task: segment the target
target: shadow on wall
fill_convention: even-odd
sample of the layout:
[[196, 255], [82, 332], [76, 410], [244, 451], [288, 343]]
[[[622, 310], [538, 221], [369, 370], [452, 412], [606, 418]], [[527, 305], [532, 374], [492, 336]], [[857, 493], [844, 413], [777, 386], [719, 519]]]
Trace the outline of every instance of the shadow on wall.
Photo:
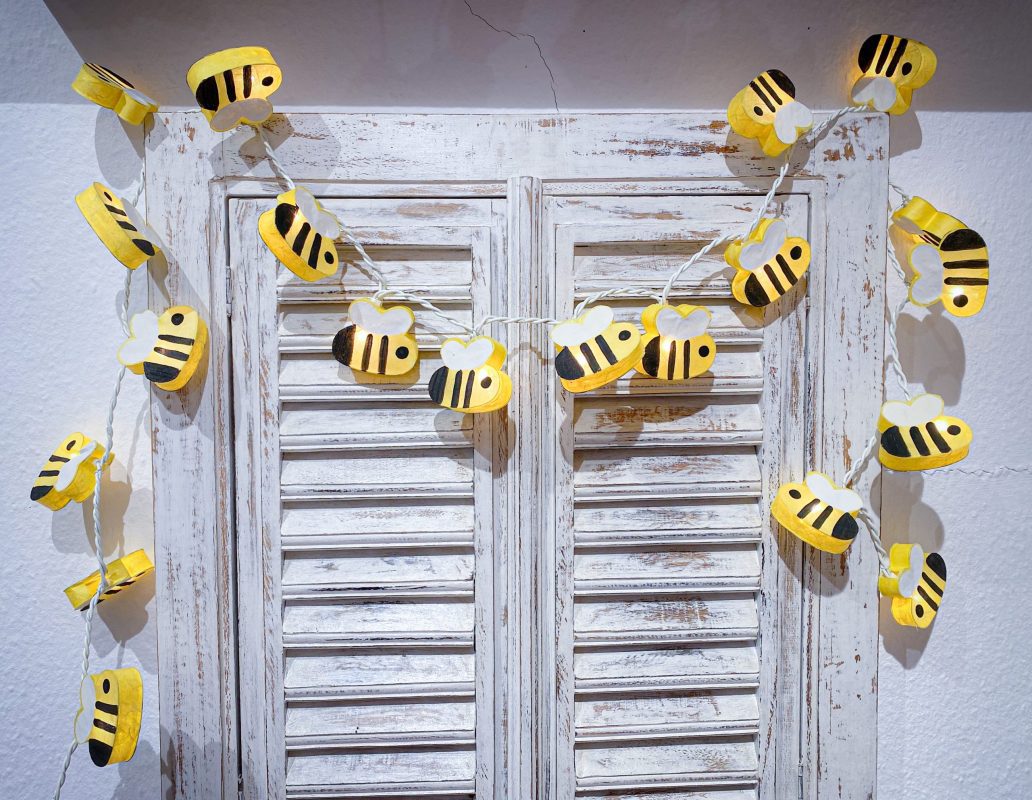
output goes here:
[[[889, 32], [921, 39], [939, 54], [939, 73], [921, 92], [919, 108], [930, 110], [1032, 110], [1032, 65], [1025, 39], [1032, 22], [1032, 5], [1002, 0], [986, 0], [975, 8], [969, 3], [912, 4], [875, 0], [843, 10], [820, 0], [795, 0], [787, 5], [745, 0], [734, 4], [652, 0], [648, 4], [608, 0], [380, 0], [310, 0], [299, 23], [297, 5], [270, 0], [241, 0], [191, 5], [187, 15], [175, 3], [141, 0], [130, 6], [114, 1], [45, 0], [53, 20], [42, 10], [26, 9], [18, 15], [23, 25], [52, 28], [55, 20], [83, 60], [99, 61], [131, 78], [166, 106], [192, 106], [184, 75], [191, 62], [212, 51], [247, 44], [269, 45], [285, 70], [285, 81], [276, 98], [277, 105], [362, 108], [594, 110], [722, 108], [748, 77], [775, 66], [795, 80], [802, 100], [815, 109], [844, 106], [859, 45], [871, 33]], [[64, 59], [49, 59], [33, 85], [12, 81], [0, 99], [25, 102], [74, 102]], [[21, 26], [9, 25], [0, 38], [8, 50], [28, 50]]]

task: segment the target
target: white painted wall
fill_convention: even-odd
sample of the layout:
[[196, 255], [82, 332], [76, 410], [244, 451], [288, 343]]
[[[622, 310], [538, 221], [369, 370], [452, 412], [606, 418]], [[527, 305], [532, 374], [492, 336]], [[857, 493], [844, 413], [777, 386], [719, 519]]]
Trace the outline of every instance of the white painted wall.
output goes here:
[[[941, 394], [976, 430], [973, 452], [959, 467], [911, 478], [889, 473], [884, 481], [887, 540], [912, 539], [944, 552], [951, 580], [941, 618], [929, 633], [897, 628], [882, 607], [883, 645], [880, 684], [880, 795], [911, 800], [1025, 795], [1032, 773], [1032, 695], [1026, 687], [1032, 626], [1025, 611], [1032, 552], [1018, 543], [1032, 481], [1032, 426], [1004, 406], [1020, 403], [1031, 390], [1032, 337], [1021, 326], [1030, 298], [1023, 240], [1032, 211], [1028, 149], [1032, 140], [1032, 62], [1023, 45], [1032, 10], [1004, 2], [923, 5], [880, 2], [854, 6], [799, 0], [770, 10], [762, 3], [673, 2], [471, 2], [496, 28], [534, 33], [552, 79], [529, 38], [498, 33], [471, 15], [462, 0], [314, 3], [305, 6], [328, 15], [319, 26], [286, 25], [284, 5], [267, 2], [200, 4], [189, 13], [153, 0], [140, 0], [131, 12], [115, 2], [0, 0], [0, 117], [6, 137], [0, 169], [15, 195], [6, 209], [0, 256], [8, 280], [0, 304], [8, 393], [4, 430], [11, 457], [0, 495], [11, 516], [0, 577], [10, 599], [0, 625], [9, 690], [0, 694], [0, 723], [9, 733], [0, 751], [0, 797], [47, 796], [70, 736], [83, 624], [62, 595], [63, 587], [94, 568], [85, 507], [51, 513], [27, 500], [41, 458], [73, 428], [101, 437], [120, 335], [117, 312], [124, 271], [95, 238], [74, 206], [73, 195], [95, 179], [128, 192], [136, 179], [142, 142], [138, 133], [67, 89], [82, 58], [96, 59], [126, 73], [169, 105], [190, 103], [182, 77], [190, 61], [210, 50], [251, 41], [269, 43], [287, 70], [280, 107], [549, 110], [554, 86], [562, 111], [718, 107], [756, 69], [777, 65], [785, 68], [814, 107], [840, 106], [854, 49], [866, 33], [881, 28], [922, 35], [940, 54], [940, 75], [916, 97], [920, 113], [893, 121], [892, 180], [960, 216], [987, 237], [992, 254], [993, 284], [986, 312], [966, 322], [935, 313], [906, 317], [900, 327], [904, 363], [914, 383]], [[95, 667], [139, 666], [149, 691], [141, 745], [131, 763], [99, 770], [79, 751], [74, 759], [65, 798], [150, 798], [160, 796], [152, 579], [133, 589], [133, 601], [101, 607], [94, 644]], [[151, 546], [151, 494], [146, 393], [139, 379], [129, 375], [115, 420], [115, 464], [104, 496], [105, 553]]]

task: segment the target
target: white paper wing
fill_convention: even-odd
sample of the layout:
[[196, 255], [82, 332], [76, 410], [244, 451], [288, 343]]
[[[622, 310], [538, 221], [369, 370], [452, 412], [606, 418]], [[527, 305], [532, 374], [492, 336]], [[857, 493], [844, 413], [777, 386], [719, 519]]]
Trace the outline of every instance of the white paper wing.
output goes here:
[[376, 304], [368, 300], [361, 299], [353, 302], [349, 309], [349, 317], [357, 326], [373, 334], [388, 335], [403, 334], [409, 331], [413, 321], [411, 311], [403, 306], [396, 306], [383, 310]]
[[817, 498], [839, 510], [849, 513], [857, 511], [862, 507], [862, 499], [857, 493], [847, 488], [837, 488], [824, 474], [813, 472], [806, 477], [805, 483], [810, 490]]
[[775, 116], [774, 129], [779, 140], [786, 145], [795, 143], [801, 130], [808, 130], [812, 125], [812, 112], [803, 104], [797, 101], [790, 101], [787, 105], [778, 110]]
[[943, 399], [939, 396], [932, 394], [921, 394], [908, 403], [903, 401], [889, 401], [883, 404], [881, 415], [892, 425], [903, 427], [909, 427], [923, 424], [942, 414], [944, 407]]
[[910, 262], [916, 276], [911, 284], [909, 292], [911, 300], [916, 304], [924, 307], [932, 305], [941, 299], [943, 276], [944, 269], [940, 253], [937, 248], [929, 244], [922, 244], [916, 246], [910, 253]]
[[614, 312], [609, 306], [595, 306], [579, 318], [561, 323], [555, 326], [552, 331], [552, 340], [561, 347], [568, 347], [575, 346], [603, 332], [613, 322]]
[[745, 270], [752, 271], [761, 268], [764, 264], [773, 259], [787, 238], [787, 223], [781, 219], [775, 219], [765, 230], [762, 240], [758, 242], [744, 245], [741, 251], [740, 264]]
[[341, 227], [337, 218], [331, 213], [323, 209], [321, 205], [310, 191], [300, 186], [295, 192], [295, 201], [299, 209], [315, 230], [325, 238], [335, 239], [340, 235]]
[[681, 340], [687, 340], [704, 334], [710, 322], [711, 314], [708, 309], [700, 308], [695, 309], [683, 318], [674, 307], [665, 307], [656, 314], [656, 327], [659, 334]]
[[925, 555], [923, 550], [920, 546], [915, 544], [911, 547], [910, 554], [910, 563], [909, 568], [900, 573], [898, 580], [898, 585], [899, 593], [905, 597], [909, 597], [915, 593], [924, 567], [924, 561]]
[[97, 442], [91, 442], [84, 446], [65, 463], [61, 467], [57, 478], [54, 485], [56, 490], [61, 491], [66, 491], [74, 479], [81, 464], [89, 458], [97, 447]]
[[441, 353], [444, 364], [451, 369], [458, 370], [466, 370], [475, 369], [483, 365], [491, 356], [494, 350], [494, 345], [490, 340], [483, 338], [477, 338], [465, 344], [458, 340], [447, 340], [442, 346]]
[[132, 366], [142, 363], [157, 344], [159, 332], [157, 315], [152, 310], [146, 310], [134, 315], [130, 321], [130, 337], [120, 347], [117, 353], [117, 357], [120, 363], [126, 366]]
[[862, 78], [853, 86], [852, 98], [855, 103], [865, 105], [870, 103], [873, 108], [882, 112], [886, 112], [895, 104], [897, 96], [897, 88], [891, 80], [885, 77], [878, 76], [873, 78]]

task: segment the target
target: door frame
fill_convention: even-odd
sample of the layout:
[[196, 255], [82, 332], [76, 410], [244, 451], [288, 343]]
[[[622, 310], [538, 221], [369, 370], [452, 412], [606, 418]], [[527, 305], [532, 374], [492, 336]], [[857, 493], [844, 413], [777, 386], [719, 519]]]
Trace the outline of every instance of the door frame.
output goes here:
[[[196, 306], [209, 323], [209, 359], [203, 376], [178, 394], [152, 392], [155, 559], [157, 579], [158, 678], [163, 794], [181, 799], [238, 796], [241, 731], [237, 711], [237, 556], [234, 544], [233, 427], [231, 364], [232, 318], [228, 245], [229, 199], [239, 197], [273, 198], [282, 190], [249, 129], [215, 134], [197, 112], [158, 112], [148, 126], [145, 157], [148, 217], [168, 245], [167, 261], [151, 260], [150, 307], [160, 312], [172, 301]], [[731, 132], [721, 114], [484, 115], [277, 114], [265, 127], [286, 173], [333, 196], [507, 196], [518, 205], [508, 231], [510, 282], [550, 276], [535, 206], [548, 194], [764, 194], [780, 165]], [[809, 273], [807, 375], [807, 467], [842, 475], [865, 442], [881, 402], [883, 388], [886, 228], [881, 212], [888, 199], [888, 121], [882, 113], [845, 114], [812, 149], [801, 148], [782, 193], [809, 194], [812, 208], [824, 208], [824, 263], [815, 262]], [[777, 764], [776, 796], [873, 797], [877, 759], [877, 556], [864, 540], [839, 557], [787, 544], [782, 558], [799, 580], [797, 601], [802, 604], [802, 737], [797, 775], [788, 764]], [[530, 768], [546, 701], [509, 741], [510, 798], [540, 796], [553, 779]], [[536, 637], [548, 621], [538, 614], [520, 636], [508, 636], [507, 648]], [[868, 488], [880, 468], [869, 464], [859, 484]], [[518, 570], [534, 570], [525, 551]]]

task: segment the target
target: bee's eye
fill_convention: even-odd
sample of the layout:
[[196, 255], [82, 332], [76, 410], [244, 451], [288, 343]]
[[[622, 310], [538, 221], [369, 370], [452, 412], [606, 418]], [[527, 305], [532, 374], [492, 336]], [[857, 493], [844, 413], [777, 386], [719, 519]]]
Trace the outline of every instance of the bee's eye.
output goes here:
[[104, 694], [109, 693], [110, 689], [110, 682], [108, 678], [103, 681], [102, 688]]
[[275, 79], [271, 76], [267, 76], [261, 80], [264, 86], [271, 86]]
[[952, 300], [957, 307], [964, 307], [968, 303], [968, 299], [966, 295], [959, 295]]
[[802, 250], [800, 246], [795, 246], [790, 250], [790, 255], [793, 260], [798, 260], [802, 254]]
[[331, 251], [326, 251], [324, 254], [324, 258], [327, 263], [332, 264], [334, 260], [334, 257]]
[[704, 345], [699, 348], [699, 355], [702, 357], [707, 357], [709, 354], [709, 346]]
[[622, 341], [626, 341], [631, 338], [631, 332], [625, 329], [618, 334], [618, 338]]
[[911, 62], [907, 62], [902, 65], [901, 70], [902, 75], [909, 75], [913, 68]]
[[177, 326], [181, 324], [184, 319], [184, 315], [180, 313], [172, 314], [171, 320], [172, 324]]
[[73, 450], [76, 445], [76, 441], [72, 439], [66, 446], [66, 450], [70, 451]]
[[789, 492], [790, 497], [794, 499], [801, 499], [801, 492], [796, 489], [790, 489]]
[[947, 432], [951, 435], [955, 436], [960, 434], [961, 429], [958, 425], [952, 425], [947, 428]]
[[491, 376], [487, 376], [482, 379], [481, 384], [482, 388], [487, 388], [491, 385], [492, 381]]
[[762, 116], [763, 112], [760, 106], [755, 106], [753, 110], [754, 110], [754, 113], [758, 116]]
[[915, 614], [918, 618], [922, 618], [924, 615], [924, 607], [921, 605], [917, 605], [914, 610]]
[[105, 190], [104, 194], [105, 198], [110, 201], [113, 200], [112, 196], [107, 192]]
[[405, 359], [409, 354], [409, 348], [405, 346], [397, 347], [396, 356], [401, 359]]

